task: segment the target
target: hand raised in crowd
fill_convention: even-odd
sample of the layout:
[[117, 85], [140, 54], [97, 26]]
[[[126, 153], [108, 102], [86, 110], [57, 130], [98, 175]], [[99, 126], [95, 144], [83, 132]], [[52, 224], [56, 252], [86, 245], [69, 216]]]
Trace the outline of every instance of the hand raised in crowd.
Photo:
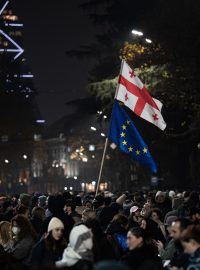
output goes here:
[[158, 248], [158, 251], [162, 250], [164, 248], [164, 244], [160, 241], [158, 241], [160, 240], [156, 241], [156, 244]]

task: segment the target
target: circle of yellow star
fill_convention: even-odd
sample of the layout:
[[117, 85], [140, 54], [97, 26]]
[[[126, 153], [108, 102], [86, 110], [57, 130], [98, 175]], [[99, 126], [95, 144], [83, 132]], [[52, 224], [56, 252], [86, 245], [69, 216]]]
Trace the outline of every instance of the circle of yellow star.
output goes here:
[[130, 121], [128, 119], [126, 122], [127, 125], [130, 125]]
[[125, 137], [125, 133], [123, 131], [120, 135], [121, 137]]
[[123, 145], [127, 145], [127, 141], [124, 140], [122, 143]]
[[147, 153], [148, 151], [147, 147], [146, 149], [145, 147], [143, 150], [143, 153]]
[[123, 130], [126, 130], [126, 126], [124, 124], [122, 127]]
[[140, 155], [140, 151], [138, 150], [136, 150], [136, 155]]
[[130, 147], [128, 148], [129, 152], [132, 152], [134, 150], [132, 149], [134, 148]]

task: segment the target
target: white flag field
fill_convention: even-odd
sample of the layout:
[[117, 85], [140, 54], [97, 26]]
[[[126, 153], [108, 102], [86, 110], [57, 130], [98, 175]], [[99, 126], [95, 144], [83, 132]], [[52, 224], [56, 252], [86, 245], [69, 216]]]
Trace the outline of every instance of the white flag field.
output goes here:
[[166, 124], [163, 118], [161, 113], [162, 103], [156, 99], [151, 97], [145, 86], [126, 62], [122, 61], [121, 71], [120, 73], [118, 85], [116, 90], [115, 99], [116, 99], [122, 102], [130, 109], [136, 114], [142, 118], [153, 124], [162, 130], [166, 129]]

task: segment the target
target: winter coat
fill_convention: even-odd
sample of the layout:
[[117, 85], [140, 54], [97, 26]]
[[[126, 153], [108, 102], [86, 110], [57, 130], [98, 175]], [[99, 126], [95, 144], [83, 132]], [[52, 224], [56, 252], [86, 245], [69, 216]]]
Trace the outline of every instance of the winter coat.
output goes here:
[[91, 262], [84, 260], [79, 260], [76, 264], [70, 267], [67, 267], [63, 269], [70, 270], [93, 270], [94, 268], [93, 269], [93, 264]]
[[141, 247], [140, 247], [128, 252], [125, 256], [122, 257], [121, 262], [125, 264], [132, 270], [159, 270], [163, 269], [161, 260], [157, 255], [155, 252], [153, 247], [145, 244]]
[[176, 250], [172, 259], [170, 263], [170, 266], [173, 267], [181, 268], [186, 269], [187, 265], [188, 265], [188, 261], [189, 255], [185, 253], [184, 252], [183, 248], [180, 242], [179, 241], [175, 241], [175, 244]]
[[113, 260], [118, 259], [115, 253], [113, 246], [107, 238], [106, 235], [102, 234], [103, 235], [93, 235], [93, 249], [94, 261], [95, 263], [99, 261], [106, 260]]
[[152, 239], [161, 241], [164, 245], [166, 242], [166, 240], [160, 228], [159, 229], [159, 225], [156, 222], [151, 219], [147, 219], [146, 222], [146, 227], [145, 232], [146, 230], [148, 234]]
[[113, 213], [113, 211], [112, 207], [108, 206], [103, 207], [100, 211], [99, 209], [98, 213], [97, 218], [99, 221], [103, 230], [105, 230], [107, 227], [109, 223], [112, 219], [114, 217], [115, 213]]
[[198, 270], [200, 270], [200, 248], [198, 249], [194, 252], [194, 253], [189, 256], [188, 261], [188, 265], [186, 269], [187, 270], [193, 269]]
[[31, 258], [31, 265], [50, 265], [54, 265], [56, 261], [61, 260], [64, 248], [59, 251], [61, 252], [55, 252], [52, 250], [47, 249], [46, 245], [45, 240], [43, 237], [33, 248]]
[[36, 233], [39, 234], [41, 229], [43, 220], [37, 217], [33, 217], [30, 221]]
[[107, 238], [113, 247], [115, 251], [115, 255], [118, 259], [119, 258], [125, 254], [128, 250], [128, 247], [126, 242], [127, 236], [127, 230], [119, 225], [120, 224], [114, 223], [110, 223], [106, 231], [105, 232], [107, 236]]
[[30, 236], [28, 236], [20, 240], [14, 241], [14, 244], [11, 251], [12, 257], [16, 262], [20, 262], [26, 265], [29, 265], [31, 253], [33, 247], [35, 243], [32, 237]]
[[168, 243], [165, 248], [160, 250], [159, 253], [160, 256], [162, 260], [171, 260], [173, 257], [176, 251], [176, 247], [174, 241], [174, 239], [171, 239]]

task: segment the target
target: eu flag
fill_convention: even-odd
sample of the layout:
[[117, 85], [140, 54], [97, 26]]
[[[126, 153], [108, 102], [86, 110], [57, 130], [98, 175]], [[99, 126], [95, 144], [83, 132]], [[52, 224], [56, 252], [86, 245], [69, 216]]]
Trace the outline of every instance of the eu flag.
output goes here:
[[134, 125], [133, 122], [129, 116], [119, 104], [116, 100], [114, 102], [111, 121], [110, 125], [109, 136], [108, 134], [109, 139], [115, 143], [120, 149], [142, 164], [149, 167], [150, 168], [152, 172], [156, 173], [157, 171], [157, 167], [148, 149], [147, 145], [146, 145], [138, 131]]

